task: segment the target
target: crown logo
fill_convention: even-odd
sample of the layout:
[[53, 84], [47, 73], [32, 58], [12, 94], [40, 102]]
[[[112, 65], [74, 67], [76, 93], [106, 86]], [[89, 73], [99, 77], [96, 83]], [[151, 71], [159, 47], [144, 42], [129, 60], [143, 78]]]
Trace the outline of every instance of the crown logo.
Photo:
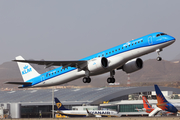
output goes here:
[[28, 67], [28, 65], [26, 65], [22, 68], [27, 69]]

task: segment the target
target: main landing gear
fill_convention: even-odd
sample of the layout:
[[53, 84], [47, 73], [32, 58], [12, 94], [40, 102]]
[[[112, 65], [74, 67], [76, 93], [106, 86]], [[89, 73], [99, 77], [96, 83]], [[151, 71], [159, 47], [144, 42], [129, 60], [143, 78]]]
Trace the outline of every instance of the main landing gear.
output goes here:
[[157, 56], [158, 56], [156, 60], [159, 61], [163, 60], [162, 59], [160, 56], [160, 51], [161, 53], [162, 49], [157, 49], [156, 52], [157, 52]]
[[87, 70], [85, 71], [86, 77], [84, 77], [82, 81], [85, 83], [90, 83], [91, 82], [91, 78], [89, 76], [89, 71]]
[[114, 79], [115, 71], [113, 70], [111, 71], [110, 72], [110, 76], [112, 76], [108, 78], [107, 81], [109, 83], [115, 83], [115, 77]]
[[91, 78], [89, 77], [84, 77], [83, 80], [84, 83], [90, 83], [91, 82]]

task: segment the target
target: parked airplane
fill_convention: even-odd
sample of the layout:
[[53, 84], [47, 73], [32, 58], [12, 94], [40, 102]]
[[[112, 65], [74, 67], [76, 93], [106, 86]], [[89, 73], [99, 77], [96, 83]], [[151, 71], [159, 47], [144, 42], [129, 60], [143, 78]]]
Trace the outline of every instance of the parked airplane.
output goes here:
[[152, 108], [147, 99], [145, 96], [142, 96], [143, 102], [143, 107], [145, 108], [139, 109], [135, 109], [139, 111], [144, 111], [148, 113], [150, 113], [155, 109], [153, 108]]
[[177, 108], [180, 107], [180, 106], [178, 106], [177, 107], [169, 102], [168, 102], [164, 96], [163, 95], [158, 86], [159, 85], [154, 85], [156, 93], [157, 100], [158, 104], [157, 102], [157, 108], [156, 108], [148, 115], [150, 116], [154, 116], [159, 112], [163, 110], [164, 111], [170, 112], [175, 114], [176, 115], [180, 114], [179, 113], [180, 108]]
[[[19, 87], [21, 88], [26, 87], [40, 87], [58, 85], [69, 82], [76, 79], [83, 77], [83, 82], [86, 83], [90, 83], [91, 81], [90, 75], [91, 76], [92, 76], [110, 72], [110, 76], [107, 80], [108, 83], [114, 83], [115, 81], [114, 74], [115, 76], [115, 70], [117, 70], [121, 69], [127, 73], [131, 73], [136, 71], [142, 69], [143, 65], [143, 60], [137, 57], [156, 51], [158, 55], [157, 60], [160, 61], [162, 60], [159, 53], [166, 47], [170, 45], [175, 42], [175, 38], [171, 36], [161, 32], [156, 32], [139, 38], [109, 49], [79, 60], [71, 61], [43, 61], [25, 60], [20, 56], [16, 57], [16, 60], [12, 60], [17, 62], [20, 69], [21, 74], [23, 78], [24, 82], [6, 82], [6, 84], [16, 84], [23, 85]], [[46, 67], [55, 66], [60, 66], [60, 67], [42, 74], [40, 74], [28, 63], [32, 63], [40, 65], [46, 65]]]
[[88, 109], [84, 110], [72, 110], [66, 109], [60, 101], [56, 98], [54, 98], [55, 100], [56, 105], [57, 109], [57, 110], [53, 112], [58, 113], [62, 115], [64, 115], [70, 117], [120, 117], [121, 115], [116, 112], [117, 111], [103, 110], [86, 110]]
[[[145, 96], [142, 96], [143, 102], [143, 104], [144, 108], [140, 109], [135, 109], [139, 111], [144, 111], [148, 113], [151, 113], [154, 109], [150, 104], [149, 102]], [[173, 113], [165, 111], [162, 111], [157, 114], [161, 115], [166, 115], [166, 116]], [[159, 114], [159, 113], [160, 113], [161, 114]]]

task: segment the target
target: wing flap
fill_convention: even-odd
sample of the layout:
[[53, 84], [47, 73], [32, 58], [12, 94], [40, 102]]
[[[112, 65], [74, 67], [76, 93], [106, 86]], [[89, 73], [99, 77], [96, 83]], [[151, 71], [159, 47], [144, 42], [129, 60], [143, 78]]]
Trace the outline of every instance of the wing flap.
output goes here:
[[29, 85], [33, 83], [31, 82], [7, 82], [3, 84], [11, 84], [24, 85]]

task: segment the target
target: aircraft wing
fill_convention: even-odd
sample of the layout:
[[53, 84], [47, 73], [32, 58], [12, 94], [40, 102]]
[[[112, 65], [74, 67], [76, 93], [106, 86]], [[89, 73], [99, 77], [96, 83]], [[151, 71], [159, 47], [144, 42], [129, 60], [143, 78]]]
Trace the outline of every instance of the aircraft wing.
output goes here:
[[6, 82], [3, 84], [11, 84], [24, 85], [29, 85], [33, 83], [31, 82]]
[[69, 66], [70, 67], [74, 67], [78, 68], [82, 70], [83, 69], [87, 66], [87, 61], [82, 60], [78, 61], [79, 60], [71, 61], [43, 61], [29, 60], [14, 60], [12, 61], [19, 62], [29, 63], [41, 65], [46, 65], [46, 69], [47, 68], [51, 66], [63, 66], [63, 69]]

